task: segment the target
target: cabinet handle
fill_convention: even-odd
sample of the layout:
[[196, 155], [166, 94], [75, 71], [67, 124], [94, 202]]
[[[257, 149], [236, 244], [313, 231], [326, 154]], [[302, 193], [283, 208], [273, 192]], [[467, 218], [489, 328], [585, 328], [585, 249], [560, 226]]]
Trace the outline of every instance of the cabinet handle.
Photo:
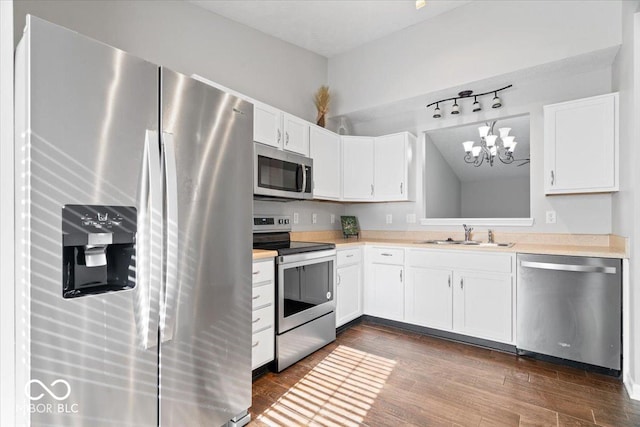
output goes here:
[[463, 288], [463, 278], [461, 278], [460, 281], [460, 286], [462, 290]]
[[551, 185], [553, 186], [555, 183], [555, 179], [554, 172], [555, 171], [551, 170]]
[[403, 184], [401, 181], [400, 186], [400, 193], [403, 194]]
[[257, 323], [262, 319], [259, 317], [251, 322], [254, 324]]
[[350, 255], [346, 255], [346, 258], [350, 258], [354, 256], [353, 254], [348, 254]]
[[393, 255], [389, 253], [382, 253], [379, 255], [384, 256], [388, 257]]
[[254, 348], [258, 346], [260, 342], [261, 341], [258, 341], [252, 344], [253, 349]]
[[289, 136], [288, 132], [285, 132], [285, 145], [288, 145], [289, 143]]
[[280, 144], [281, 140], [281, 131], [279, 128], [277, 131], [277, 143]]
[[341, 281], [341, 277], [340, 274], [337, 274], [337, 285], [340, 285]]
[[371, 184], [371, 196], [375, 195], [374, 194], [374, 186], [375, 185]]
[[451, 276], [449, 276], [448, 279], [448, 286], [450, 289], [451, 285]]
[[258, 275], [259, 273], [259, 271], [253, 271], [252, 274], [254, 275]]
[[255, 300], [259, 299], [260, 297], [260, 295], [255, 295], [257, 296], [253, 296], [252, 299]]
[[400, 282], [404, 281], [403, 280], [403, 270], [400, 270]]

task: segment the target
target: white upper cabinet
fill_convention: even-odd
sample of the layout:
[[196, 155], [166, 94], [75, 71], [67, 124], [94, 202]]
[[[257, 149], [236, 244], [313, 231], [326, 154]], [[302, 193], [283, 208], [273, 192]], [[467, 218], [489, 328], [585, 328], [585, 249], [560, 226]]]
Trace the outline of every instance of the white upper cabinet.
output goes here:
[[307, 156], [309, 156], [309, 122], [283, 112], [283, 149]]
[[374, 196], [374, 138], [370, 137], [343, 136], [342, 139], [342, 162], [343, 184], [343, 200], [364, 201], [373, 200]]
[[342, 137], [343, 201], [392, 201], [413, 200], [415, 180], [415, 137], [407, 132], [389, 135], [374, 138], [370, 137]]
[[408, 194], [409, 187], [409, 171], [415, 145], [415, 137], [406, 132], [389, 135], [375, 138], [374, 149], [374, 190], [375, 200], [382, 201], [394, 201], [411, 200]]
[[279, 110], [268, 105], [259, 103], [254, 103], [254, 141], [278, 148], [282, 148], [282, 112]]
[[341, 136], [315, 125], [311, 125], [309, 142], [310, 156], [313, 160], [313, 183], [314, 181], [313, 194], [315, 199], [335, 200], [339, 200], [341, 196], [341, 159], [342, 155], [341, 150]]
[[262, 103], [254, 103], [254, 141], [307, 156], [309, 155], [309, 123], [301, 119]]
[[545, 128], [545, 194], [558, 194], [608, 192], [618, 191], [619, 187], [618, 179], [619, 171], [618, 146], [618, 93], [612, 93], [573, 101], [544, 106]]

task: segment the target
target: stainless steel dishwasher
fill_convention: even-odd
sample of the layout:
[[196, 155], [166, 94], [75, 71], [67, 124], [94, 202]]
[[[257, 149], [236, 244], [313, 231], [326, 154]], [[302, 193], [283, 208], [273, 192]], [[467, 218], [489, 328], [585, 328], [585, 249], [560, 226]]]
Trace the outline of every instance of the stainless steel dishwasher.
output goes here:
[[517, 255], [517, 348], [520, 353], [532, 352], [620, 371], [621, 365], [621, 259], [613, 259], [547, 255]]

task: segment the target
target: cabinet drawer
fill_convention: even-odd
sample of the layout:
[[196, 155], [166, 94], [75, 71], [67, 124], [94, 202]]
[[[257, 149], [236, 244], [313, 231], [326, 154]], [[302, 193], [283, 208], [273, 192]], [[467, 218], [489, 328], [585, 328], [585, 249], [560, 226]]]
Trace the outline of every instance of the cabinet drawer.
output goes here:
[[337, 267], [340, 267], [346, 265], [357, 263], [361, 261], [361, 249], [351, 249], [349, 250], [344, 250], [337, 252]]
[[252, 335], [252, 369], [255, 369], [273, 360], [274, 358], [274, 328], [269, 328]]
[[275, 291], [274, 286], [272, 281], [270, 284], [267, 284], [260, 286], [253, 287], [252, 304], [253, 309], [257, 309], [266, 305], [273, 304], [274, 300], [274, 293]]
[[255, 333], [269, 327], [273, 327], [274, 321], [274, 306], [271, 304], [260, 309], [254, 310], [252, 314], [252, 329], [253, 333]]
[[267, 261], [254, 262], [252, 268], [252, 280], [253, 284], [256, 284], [268, 281], [273, 281], [274, 277], [274, 264], [272, 260]]
[[392, 248], [372, 248], [372, 262], [375, 263], [401, 265], [404, 263], [404, 249]]

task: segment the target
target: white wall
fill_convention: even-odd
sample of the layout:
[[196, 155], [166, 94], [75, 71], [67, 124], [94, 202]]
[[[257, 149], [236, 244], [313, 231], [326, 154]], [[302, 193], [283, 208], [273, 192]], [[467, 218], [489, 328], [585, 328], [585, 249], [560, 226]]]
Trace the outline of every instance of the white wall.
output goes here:
[[0, 281], [1, 286], [0, 309], [0, 425], [6, 426], [16, 425], [15, 373], [14, 300], [14, 198], [13, 133], [13, 3], [9, 1], [0, 1], [0, 199], [0, 208]]
[[147, 1], [143, 0], [113, 1], [104, 0], [74, 1], [53, 0], [27, 1], [15, 1], [14, 9], [16, 44], [25, 25], [25, 14], [29, 13], [79, 32], [124, 50], [147, 60], [188, 75], [197, 74], [251, 97], [313, 122], [316, 112], [313, 102], [313, 94], [319, 86], [327, 83], [327, 59], [321, 56], [232, 21], [182, 0]]
[[425, 193], [429, 196], [425, 207], [428, 217], [435, 218], [461, 217], [461, 183], [457, 176], [428, 135], [424, 134], [425, 142], [424, 150], [426, 158], [431, 158], [427, 165], [425, 161], [424, 178]]
[[461, 218], [528, 218], [530, 210], [530, 199], [529, 195], [530, 181], [526, 176], [478, 181], [463, 181], [461, 187]]
[[[591, 55], [582, 62], [580, 68], [573, 64], [567, 69], [559, 69], [551, 73], [520, 76], [505, 76], [503, 83], [514, 83], [514, 89], [502, 93], [503, 107], [495, 110], [489, 108], [477, 113], [466, 112], [457, 116], [447, 115], [440, 119], [432, 119], [432, 112], [424, 108], [406, 113], [373, 118], [369, 121], [352, 122], [354, 134], [371, 135], [380, 135], [407, 130], [418, 135], [431, 130], [497, 119], [501, 117], [530, 114], [531, 165], [530, 170], [531, 213], [534, 220], [534, 226], [525, 228], [501, 227], [502, 231], [563, 233], [609, 234], [612, 230], [611, 195], [601, 194], [545, 197], [544, 192], [543, 144], [544, 130], [543, 105], [612, 92], [611, 65], [606, 65], [608, 53], [594, 63]], [[363, 229], [424, 230], [448, 230], [443, 226], [423, 226], [406, 223], [406, 214], [424, 215], [424, 192], [419, 190], [416, 202], [373, 204], [352, 204], [347, 209], [347, 214], [357, 215]], [[553, 209], [557, 214], [557, 224], [545, 224], [545, 212]], [[393, 213], [394, 223], [388, 227], [384, 221], [386, 213]], [[418, 156], [424, 156], [423, 138], [418, 138]], [[486, 86], [486, 82], [478, 82], [479, 87]], [[448, 92], [456, 93], [458, 88], [453, 88]], [[448, 229], [458, 230], [457, 226]], [[418, 188], [423, 184], [418, 182]]]
[[640, 305], [640, 291], [636, 288], [640, 280], [640, 262], [637, 258], [640, 253], [640, 228], [636, 225], [640, 206], [640, 190], [638, 183], [640, 176], [637, 165], [640, 158], [640, 151], [637, 147], [640, 130], [640, 124], [637, 119], [640, 111], [640, 63], [640, 14], [636, 13], [640, 8], [640, 1], [630, 1], [623, 4], [622, 15], [622, 46], [613, 65], [613, 89], [620, 92], [620, 191], [613, 196], [612, 204], [613, 218], [613, 233], [631, 238], [631, 257], [629, 261], [629, 274], [630, 282], [628, 303], [629, 329], [629, 346], [630, 360], [625, 361], [629, 366], [628, 378], [637, 385], [640, 384], [640, 315], [636, 312]]
[[329, 59], [329, 84], [336, 95], [331, 114], [337, 116], [477, 81], [551, 62], [620, 44], [620, 1], [483, 1], [477, 0], [439, 16], [435, 19], [418, 24]]

